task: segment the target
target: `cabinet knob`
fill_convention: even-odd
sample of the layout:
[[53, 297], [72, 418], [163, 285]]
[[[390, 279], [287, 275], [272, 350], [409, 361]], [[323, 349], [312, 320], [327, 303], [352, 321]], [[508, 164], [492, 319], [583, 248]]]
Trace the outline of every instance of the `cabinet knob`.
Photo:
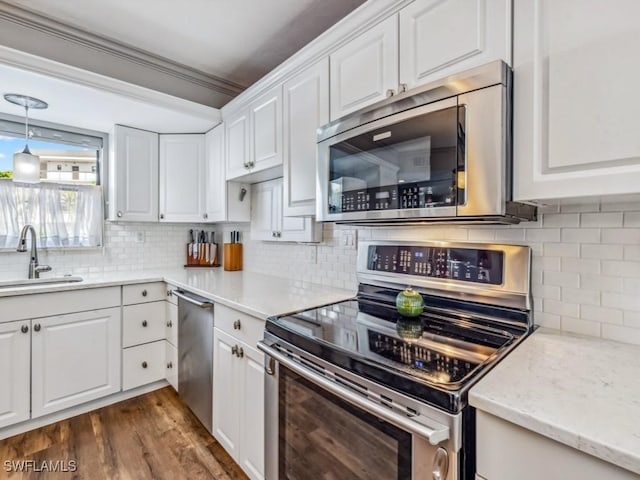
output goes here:
[[36, 323], [33, 327], [34, 331], [39, 332], [41, 328], [41, 325], [38, 323]]
[[240, 330], [241, 328], [241, 322], [239, 318], [238, 320], [234, 321], [233, 326], [234, 330]]
[[142, 296], [145, 297], [149, 294], [148, 293], [146, 289], [142, 291]]
[[277, 232], [276, 233], [276, 237], [279, 238], [280, 238], [282, 234], [283, 233], [279, 231]]
[[203, 217], [205, 220], [208, 219], [208, 215], [209, 214], [205, 213], [204, 212]]
[[117, 217], [121, 218], [123, 216], [123, 212], [119, 210], [117, 213]]
[[272, 237], [275, 238], [276, 236], [276, 232], [274, 231], [272, 231]]
[[21, 328], [21, 332], [26, 334], [27, 332], [28, 334], [29, 327], [27, 325], [23, 325]]
[[147, 327], [148, 323], [146, 320], [143, 320], [142, 322], [142, 326], [145, 327]]
[[161, 213], [159, 217], [161, 218], [159, 219], [164, 219], [165, 218], [164, 214]]
[[390, 97], [395, 95], [395, 90], [393, 89], [388, 89], [386, 92], [386, 97]]
[[168, 328], [172, 328], [172, 322], [173, 321], [169, 320], [166, 325]]
[[231, 348], [231, 353], [232, 355], [236, 355], [237, 357], [238, 347], [239, 346], [235, 345]]
[[399, 86], [399, 93], [405, 93], [408, 89], [408, 85], [405, 83], [401, 83]]
[[142, 368], [146, 369], [148, 367], [148, 363], [145, 361], [143, 361], [141, 365], [142, 365]]
[[171, 361], [167, 363], [167, 367], [168, 369], [172, 369], [173, 367], [173, 365]]

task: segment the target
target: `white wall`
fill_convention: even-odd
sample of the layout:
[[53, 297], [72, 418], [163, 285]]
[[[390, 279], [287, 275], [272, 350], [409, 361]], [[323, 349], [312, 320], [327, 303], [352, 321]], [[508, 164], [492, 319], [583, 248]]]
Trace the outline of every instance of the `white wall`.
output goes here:
[[328, 224], [324, 225], [325, 242], [317, 246], [267, 243], [251, 241], [245, 233], [244, 265], [246, 270], [310, 280], [317, 283], [355, 290], [357, 283], [355, 275], [356, 246], [344, 245], [357, 235], [358, 239], [411, 240], [451, 240], [508, 243], [529, 245], [533, 249], [532, 283], [534, 302], [534, 319], [537, 324], [587, 335], [640, 344], [640, 202], [624, 204], [594, 204], [545, 208], [538, 221], [517, 226], [447, 227], [358, 228]]

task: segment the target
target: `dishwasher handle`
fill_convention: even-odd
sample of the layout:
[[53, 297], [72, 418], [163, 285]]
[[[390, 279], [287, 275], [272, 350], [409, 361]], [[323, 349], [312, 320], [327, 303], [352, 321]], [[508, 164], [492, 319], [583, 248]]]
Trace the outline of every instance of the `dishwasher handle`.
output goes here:
[[175, 289], [170, 292], [174, 295], [179, 298], [187, 302], [197, 306], [204, 309], [213, 308], [213, 302], [202, 302], [190, 296], [185, 292]]

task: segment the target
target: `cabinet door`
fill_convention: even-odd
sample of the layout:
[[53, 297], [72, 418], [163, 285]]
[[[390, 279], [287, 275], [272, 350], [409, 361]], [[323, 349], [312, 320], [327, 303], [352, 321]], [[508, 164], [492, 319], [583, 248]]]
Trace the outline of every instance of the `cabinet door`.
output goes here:
[[110, 198], [109, 219], [115, 221], [158, 222], [158, 134], [132, 128], [116, 125], [110, 139], [110, 180], [109, 184]]
[[316, 223], [314, 217], [288, 217], [283, 215], [283, 189], [282, 187], [277, 190], [276, 197], [276, 203], [275, 207], [278, 213], [277, 238], [278, 241], [303, 242], [317, 242], [321, 241], [317, 234], [321, 232], [321, 225], [316, 229]]
[[383, 99], [387, 97], [389, 90], [396, 92], [398, 87], [398, 17], [394, 15], [375, 26], [340, 48], [330, 55], [330, 99], [331, 105], [330, 112], [331, 120], [335, 120], [347, 114]]
[[105, 309], [44, 318], [32, 321], [32, 417], [34, 418], [105, 396], [120, 391], [120, 360], [121, 356], [120, 333], [120, 308]]
[[279, 197], [282, 186], [281, 178], [251, 185], [251, 191], [252, 198], [251, 207], [251, 238], [254, 240], [276, 240], [278, 228], [281, 216], [281, 202]]
[[226, 179], [231, 180], [249, 173], [248, 167], [250, 158], [249, 149], [249, 116], [245, 109], [230, 116], [225, 121], [225, 139], [226, 161]]
[[635, 193], [640, 189], [640, 138], [637, 127], [637, 113], [640, 109], [640, 98], [634, 92], [640, 81], [640, 69], [637, 62], [628, 60], [637, 56], [638, 32], [637, 19], [640, 15], [640, 1], [620, 0], [614, 7], [604, 2], [589, 2], [587, 7], [579, 0], [552, 1], [548, 0], [533, 0], [525, 2], [515, 1], [514, 15], [514, 200], [533, 200]]
[[512, 0], [417, 0], [400, 11], [399, 24], [400, 52], [400, 83], [412, 88], [436, 79], [499, 59], [511, 64], [511, 56]]
[[284, 146], [283, 151], [284, 181], [283, 214], [289, 216], [308, 216], [315, 215], [317, 128], [329, 122], [329, 60], [325, 58], [288, 81], [284, 85]]
[[205, 168], [204, 135], [160, 135], [160, 220], [164, 222], [203, 222], [204, 218], [204, 188]]
[[282, 86], [280, 85], [253, 101], [250, 107], [250, 115], [251, 161], [250, 168], [251, 172], [261, 171], [282, 164]]
[[239, 464], [252, 480], [264, 479], [264, 413], [265, 409], [264, 398], [264, 354], [245, 344], [242, 344], [243, 354], [241, 361], [242, 369], [241, 377], [242, 383], [241, 405], [239, 418], [240, 424], [240, 453]]
[[239, 435], [239, 393], [240, 389], [239, 368], [239, 361], [231, 349], [239, 344], [235, 339], [214, 327], [214, 348], [213, 401], [213, 434], [223, 447], [234, 459], [238, 459]]
[[226, 192], [226, 184], [224, 153], [224, 125], [220, 125], [210, 131], [205, 136], [206, 164], [205, 168], [206, 172], [205, 204], [206, 220], [212, 222], [226, 221], [227, 217]]
[[176, 347], [167, 341], [166, 344], [166, 348], [165, 361], [166, 365], [165, 376], [170, 385], [177, 391], [179, 383], [178, 380], [178, 351]]
[[29, 419], [30, 411], [30, 360], [31, 356], [30, 343], [30, 320], [19, 321], [0, 324], [0, 383], [2, 387], [0, 391], [0, 428]]

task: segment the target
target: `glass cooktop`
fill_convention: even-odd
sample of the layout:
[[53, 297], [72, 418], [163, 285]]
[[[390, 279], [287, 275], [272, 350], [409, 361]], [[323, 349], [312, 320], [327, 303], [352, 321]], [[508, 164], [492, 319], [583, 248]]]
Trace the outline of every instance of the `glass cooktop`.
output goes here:
[[506, 331], [475, 323], [463, 312], [445, 314], [438, 311], [430, 311], [415, 318], [401, 317], [392, 306], [370, 300], [354, 299], [286, 316], [269, 318], [266, 327], [267, 331], [301, 349], [348, 370], [362, 374], [373, 380], [449, 409], [457, 409], [458, 398], [452, 398], [451, 393], [458, 391], [478, 373], [496, 358], [500, 350], [513, 342], [515, 337]]

